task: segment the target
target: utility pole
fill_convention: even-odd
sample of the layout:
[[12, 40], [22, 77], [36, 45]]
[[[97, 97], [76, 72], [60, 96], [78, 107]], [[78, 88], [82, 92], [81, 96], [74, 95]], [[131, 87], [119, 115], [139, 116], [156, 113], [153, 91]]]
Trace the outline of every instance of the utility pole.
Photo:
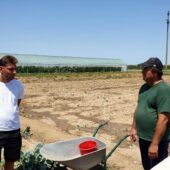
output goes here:
[[169, 25], [169, 16], [170, 12], [168, 10], [167, 17], [167, 21], [166, 19], [167, 23], [167, 28], [166, 41], [166, 48], [165, 61], [165, 68], [167, 69], [168, 53], [168, 39]]

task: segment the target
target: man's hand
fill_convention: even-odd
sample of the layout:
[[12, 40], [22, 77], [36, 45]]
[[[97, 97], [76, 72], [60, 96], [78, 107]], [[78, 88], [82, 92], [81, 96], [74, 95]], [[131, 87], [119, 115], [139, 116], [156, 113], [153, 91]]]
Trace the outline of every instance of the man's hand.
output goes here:
[[155, 145], [151, 143], [151, 144], [148, 151], [148, 155], [150, 159], [154, 159], [158, 158], [158, 145]]
[[158, 154], [159, 144], [161, 140], [164, 135], [167, 128], [167, 124], [169, 121], [170, 117], [168, 113], [158, 113], [158, 119], [157, 124], [156, 126], [154, 135], [150, 146], [148, 151], [148, 155], [150, 159], [153, 159], [158, 158]]
[[132, 127], [130, 133], [130, 138], [132, 142], [135, 142], [136, 141], [136, 137], [137, 131], [136, 133], [136, 128]]

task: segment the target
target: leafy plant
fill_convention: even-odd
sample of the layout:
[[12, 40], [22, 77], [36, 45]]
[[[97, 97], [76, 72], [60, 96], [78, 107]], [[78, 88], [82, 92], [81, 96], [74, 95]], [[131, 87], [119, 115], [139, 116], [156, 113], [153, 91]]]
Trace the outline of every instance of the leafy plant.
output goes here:
[[46, 160], [43, 158], [42, 157], [39, 152], [41, 147], [43, 146], [42, 144], [38, 144], [35, 148], [33, 152], [25, 152], [25, 153], [21, 151], [21, 157], [19, 161], [19, 163], [18, 161], [15, 169], [18, 170], [46, 170], [47, 168]]
[[21, 151], [21, 157], [19, 161], [18, 161], [16, 165], [15, 170], [66, 170], [68, 169], [64, 166], [56, 162], [48, 160], [42, 157], [42, 155], [40, 153], [40, 149], [42, 148], [43, 144], [38, 144], [33, 151], [34, 152], [25, 152], [25, 153]]
[[27, 138], [32, 136], [31, 130], [30, 126], [28, 126], [25, 128], [26, 129], [22, 131], [21, 134], [23, 138], [27, 139]]

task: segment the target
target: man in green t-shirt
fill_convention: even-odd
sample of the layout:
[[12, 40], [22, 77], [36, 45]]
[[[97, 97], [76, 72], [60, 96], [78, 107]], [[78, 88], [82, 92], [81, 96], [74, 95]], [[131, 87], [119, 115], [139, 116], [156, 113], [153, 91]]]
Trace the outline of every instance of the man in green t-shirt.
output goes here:
[[142, 69], [143, 80], [147, 83], [142, 85], [139, 91], [137, 106], [135, 110], [134, 115], [132, 126], [130, 133], [131, 140], [134, 142], [136, 141], [136, 133], [138, 135], [142, 162], [142, 164], [145, 170], [149, 170], [168, 156], [168, 147], [170, 139], [170, 86], [162, 80], [163, 71], [162, 73], [163, 66], [161, 61], [157, 58], [150, 58], [145, 62], [139, 65]]

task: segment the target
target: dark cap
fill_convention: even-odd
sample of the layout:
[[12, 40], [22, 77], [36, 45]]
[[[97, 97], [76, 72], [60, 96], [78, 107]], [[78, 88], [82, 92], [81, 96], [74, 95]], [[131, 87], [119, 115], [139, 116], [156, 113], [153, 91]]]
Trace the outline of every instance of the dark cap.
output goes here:
[[162, 61], [161, 63], [160, 59], [155, 57], [156, 58], [152, 57], [154, 58], [150, 58], [146, 61], [144, 63], [138, 64], [142, 69], [149, 67], [154, 68], [157, 70], [162, 72], [163, 66]]

